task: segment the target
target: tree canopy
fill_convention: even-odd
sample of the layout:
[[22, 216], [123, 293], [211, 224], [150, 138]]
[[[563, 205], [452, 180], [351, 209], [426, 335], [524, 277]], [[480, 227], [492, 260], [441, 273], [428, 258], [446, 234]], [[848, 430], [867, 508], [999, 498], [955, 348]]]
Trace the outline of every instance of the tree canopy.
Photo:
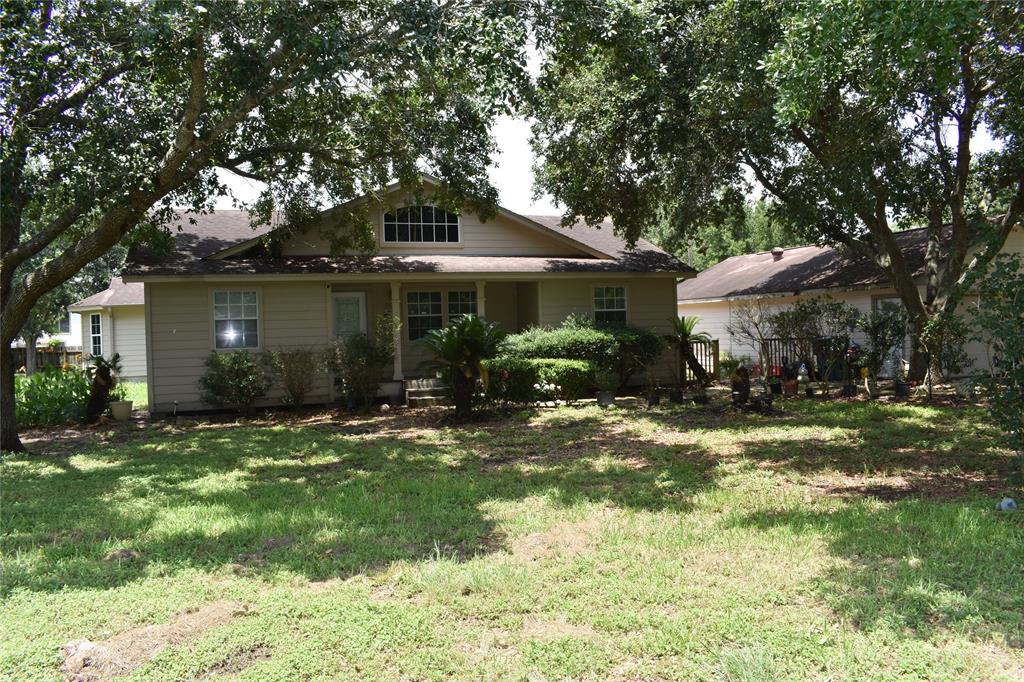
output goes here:
[[[265, 192], [251, 207], [257, 220], [283, 208], [287, 224], [298, 224], [323, 205], [345, 201], [396, 179], [414, 187], [422, 169], [441, 177], [449, 198], [487, 209], [497, 197], [485, 174], [494, 146], [488, 128], [494, 117], [516, 105], [524, 86], [526, 19], [519, 4], [478, 0], [367, 0], [359, 2], [324, 0], [133, 2], [126, 0], [17, 0], [5, 4], [0, 34], [0, 130], [2, 134], [0, 220], [0, 344], [6, 348], [40, 298], [127, 237], [159, 239], [175, 205], [205, 210], [225, 191], [217, 175], [218, 168], [267, 183]], [[7, 351], [2, 352], [3, 448], [19, 448], [13, 422], [13, 368]], [[49, 254], [29, 268], [30, 258]]]
[[[928, 320], [956, 309], [960, 296], [1001, 247], [1024, 207], [1024, 156], [1020, 147], [1024, 120], [1023, 3], [937, 3], [848, 0], [830, 3], [655, 0], [642, 2], [607, 1], [581, 14], [570, 1], [551, 3], [541, 33], [546, 52], [535, 110], [534, 145], [540, 157], [538, 185], [568, 207], [566, 221], [581, 217], [593, 223], [609, 214], [628, 239], [635, 239], [656, 222], [666, 220], [683, 235], [717, 216], [758, 185], [801, 237], [822, 243], [843, 245], [883, 267], [907, 308], [913, 337], [918, 340]], [[892, 234], [910, 223], [928, 227], [924, 292], [919, 292], [912, 273]], [[916, 342], [911, 372], [921, 378], [929, 349]], [[977, 154], [973, 142], [982, 126], [995, 140], [995, 148]]]

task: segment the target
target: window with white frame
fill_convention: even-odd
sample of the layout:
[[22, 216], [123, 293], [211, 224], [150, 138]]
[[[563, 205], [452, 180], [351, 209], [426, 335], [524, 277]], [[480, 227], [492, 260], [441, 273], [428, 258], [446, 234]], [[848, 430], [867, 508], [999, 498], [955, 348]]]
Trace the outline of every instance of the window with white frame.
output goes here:
[[432, 292], [408, 292], [407, 297], [407, 320], [410, 342], [424, 337], [428, 332], [443, 327], [442, 302], [441, 292], [434, 291]]
[[594, 288], [594, 318], [597, 325], [607, 326], [624, 325], [627, 320], [627, 311], [626, 290], [624, 286], [603, 286]]
[[215, 349], [255, 348], [259, 347], [259, 319], [257, 291], [233, 290], [231, 291], [214, 291], [213, 301]]
[[433, 206], [408, 206], [383, 214], [383, 242], [388, 243], [459, 243], [459, 219], [458, 215]]
[[449, 291], [447, 295], [448, 309], [448, 319], [449, 323], [456, 318], [465, 315], [477, 315], [477, 292], [473, 290], [471, 291]]
[[63, 334], [69, 334], [71, 327], [70, 317], [71, 313], [65, 313], [65, 315], [59, 320], [58, 325], [58, 333]]
[[102, 354], [102, 327], [101, 316], [98, 312], [90, 315], [90, 352], [93, 357], [100, 357]]

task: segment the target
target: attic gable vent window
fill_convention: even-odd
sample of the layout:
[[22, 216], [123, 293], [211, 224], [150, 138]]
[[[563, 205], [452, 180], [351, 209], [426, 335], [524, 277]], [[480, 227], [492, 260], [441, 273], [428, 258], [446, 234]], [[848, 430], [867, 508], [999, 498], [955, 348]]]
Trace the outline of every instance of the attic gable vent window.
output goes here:
[[383, 242], [388, 243], [456, 243], [460, 240], [458, 215], [433, 206], [408, 206], [383, 214]]

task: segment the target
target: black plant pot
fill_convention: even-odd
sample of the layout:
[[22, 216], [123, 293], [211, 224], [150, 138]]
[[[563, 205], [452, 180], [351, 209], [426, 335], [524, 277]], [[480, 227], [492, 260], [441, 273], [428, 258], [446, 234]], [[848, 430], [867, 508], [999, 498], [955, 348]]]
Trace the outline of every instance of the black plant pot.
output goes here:
[[772, 395], [782, 395], [782, 383], [770, 383], [769, 385]]
[[805, 396], [809, 398], [813, 398], [814, 394], [814, 390], [812, 387], [809, 387], [805, 388]]
[[670, 403], [677, 404], [682, 404], [684, 399], [682, 390], [673, 390], [669, 392], [669, 399]]
[[660, 405], [661, 400], [661, 396], [649, 396], [647, 399], [647, 403], [649, 407]]
[[857, 394], [857, 385], [844, 384], [841, 388], [840, 396], [846, 398], [855, 397]]
[[701, 405], [706, 405], [709, 401], [709, 397], [706, 395], [697, 395], [692, 398], [694, 404]]
[[911, 392], [911, 387], [909, 383], [903, 382], [895, 382], [894, 385], [895, 396], [905, 398], [910, 396]]

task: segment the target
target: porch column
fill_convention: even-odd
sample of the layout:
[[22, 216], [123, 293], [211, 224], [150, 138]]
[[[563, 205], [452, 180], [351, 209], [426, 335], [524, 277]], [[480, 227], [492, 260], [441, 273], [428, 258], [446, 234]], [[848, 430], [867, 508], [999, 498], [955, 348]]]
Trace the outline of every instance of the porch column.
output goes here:
[[475, 284], [476, 288], [477, 308], [477, 315], [482, 318], [485, 318], [486, 314], [485, 305], [485, 289], [486, 281], [476, 281]]
[[[394, 354], [393, 379], [397, 381], [405, 379], [402, 368], [402, 325], [400, 324], [395, 327], [393, 334]], [[391, 302], [391, 312], [401, 322], [402, 318], [401, 291], [401, 286], [399, 282], [390, 282]]]

